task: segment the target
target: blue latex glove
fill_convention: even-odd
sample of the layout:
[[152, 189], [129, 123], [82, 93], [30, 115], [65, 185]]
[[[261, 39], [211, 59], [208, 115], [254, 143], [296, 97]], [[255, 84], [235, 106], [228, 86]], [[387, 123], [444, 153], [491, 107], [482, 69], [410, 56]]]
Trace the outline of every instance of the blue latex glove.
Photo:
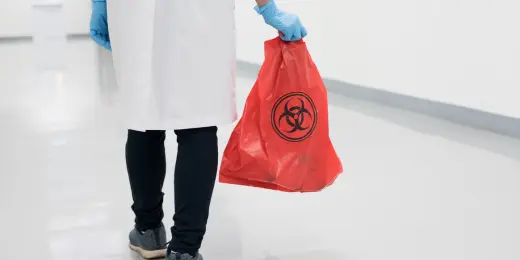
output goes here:
[[111, 47], [109, 35], [107, 19], [107, 15], [106, 0], [92, 0], [92, 13], [90, 23], [90, 34], [92, 39], [101, 46], [111, 51]]
[[255, 7], [256, 11], [263, 16], [265, 22], [273, 27], [283, 34], [281, 37], [283, 41], [297, 41], [301, 39], [307, 35], [307, 31], [301, 22], [298, 16], [293, 14], [288, 13], [281, 10], [275, 4], [274, 0], [270, 0], [270, 1], [261, 7]]

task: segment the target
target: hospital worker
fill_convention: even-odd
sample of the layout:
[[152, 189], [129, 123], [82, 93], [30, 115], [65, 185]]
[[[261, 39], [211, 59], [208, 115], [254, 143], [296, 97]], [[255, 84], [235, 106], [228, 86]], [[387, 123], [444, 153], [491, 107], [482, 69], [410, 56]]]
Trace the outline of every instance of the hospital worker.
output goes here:
[[[235, 101], [235, 22], [234, 18], [235, 0], [92, 0], [92, 13], [90, 25], [91, 37], [95, 42], [112, 52], [117, 81], [120, 89], [122, 118], [128, 131], [126, 146], [126, 163], [133, 201], [132, 209], [135, 215], [135, 225], [129, 236], [130, 247], [146, 259], [164, 257], [168, 260], [203, 260], [199, 250], [205, 234], [211, 199], [216, 179], [218, 163], [217, 126], [231, 123], [236, 120]], [[177, 136], [178, 149], [174, 177], [175, 210], [171, 241], [166, 241], [166, 231], [163, 223], [163, 194], [162, 190], [166, 172], [165, 130], [173, 130]], [[262, 16], [265, 23], [280, 33], [282, 39], [286, 41], [298, 41], [308, 33], [297, 16], [279, 9], [273, 0], [256, 0], [256, 12]]]

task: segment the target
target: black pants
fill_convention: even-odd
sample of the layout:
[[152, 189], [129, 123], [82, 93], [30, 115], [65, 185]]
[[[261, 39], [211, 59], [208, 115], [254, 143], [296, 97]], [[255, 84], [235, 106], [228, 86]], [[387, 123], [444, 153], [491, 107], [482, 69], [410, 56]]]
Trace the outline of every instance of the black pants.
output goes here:
[[[171, 228], [172, 238], [168, 249], [180, 253], [187, 253], [194, 255], [200, 248], [206, 229], [210, 204], [216, 177], [218, 162], [217, 127], [181, 130], [176, 131], [178, 146], [178, 152], [174, 178], [175, 214], [173, 218], [175, 225]], [[151, 131], [141, 132], [129, 130], [126, 148], [126, 159], [133, 200], [132, 208], [135, 214], [135, 227], [139, 230], [153, 229], [160, 226], [164, 215], [162, 207], [163, 195], [162, 189], [166, 173], [166, 164], [164, 143], [165, 139], [165, 131]]]

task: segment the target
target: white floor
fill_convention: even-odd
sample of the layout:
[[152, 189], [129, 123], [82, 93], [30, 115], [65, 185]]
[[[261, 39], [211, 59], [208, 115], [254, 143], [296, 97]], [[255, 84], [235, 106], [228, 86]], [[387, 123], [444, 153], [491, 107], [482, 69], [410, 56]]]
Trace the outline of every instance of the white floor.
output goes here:
[[[333, 186], [323, 192], [314, 194], [291, 194], [218, 184], [216, 190], [208, 232], [202, 250], [207, 260], [463, 260], [520, 260], [520, 141], [464, 127], [416, 114], [349, 99], [331, 94], [330, 99], [331, 136], [345, 167], [345, 172]], [[0, 259], [70, 260], [138, 259], [127, 247], [127, 234], [133, 223], [131, 200], [124, 162], [125, 129], [119, 127], [114, 111], [117, 93], [108, 53], [100, 50], [87, 40], [74, 40], [61, 48], [47, 49], [25, 42], [0, 42], [0, 180], [0, 222], [3, 234], [0, 238]], [[174, 139], [171, 132], [168, 143], [169, 175], [166, 187], [166, 215], [171, 216], [173, 211], [172, 184], [172, 168], [176, 151]], [[239, 108], [253, 83], [254, 78], [240, 77], [238, 81]], [[221, 126], [221, 150], [232, 129]], [[169, 216], [165, 221], [170, 226], [172, 222]]]

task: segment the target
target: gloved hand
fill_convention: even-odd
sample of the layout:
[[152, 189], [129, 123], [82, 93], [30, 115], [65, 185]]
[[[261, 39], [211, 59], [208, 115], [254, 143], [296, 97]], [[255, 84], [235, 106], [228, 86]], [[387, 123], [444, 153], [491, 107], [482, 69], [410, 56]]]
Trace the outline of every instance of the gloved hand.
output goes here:
[[97, 43], [106, 49], [111, 50], [111, 46], [110, 41], [108, 29], [107, 16], [106, 0], [92, 0], [92, 13], [90, 23], [90, 34], [92, 39]]
[[270, 0], [269, 2], [261, 7], [255, 7], [256, 11], [263, 16], [265, 22], [273, 27], [283, 34], [281, 37], [282, 40], [287, 41], [297, 41], [301, 39], [307, 35], [307, 31], [301, 22], [298, 16], [296, 15], [285, 12], [279, 9], [274, 2], [274, 0]]

